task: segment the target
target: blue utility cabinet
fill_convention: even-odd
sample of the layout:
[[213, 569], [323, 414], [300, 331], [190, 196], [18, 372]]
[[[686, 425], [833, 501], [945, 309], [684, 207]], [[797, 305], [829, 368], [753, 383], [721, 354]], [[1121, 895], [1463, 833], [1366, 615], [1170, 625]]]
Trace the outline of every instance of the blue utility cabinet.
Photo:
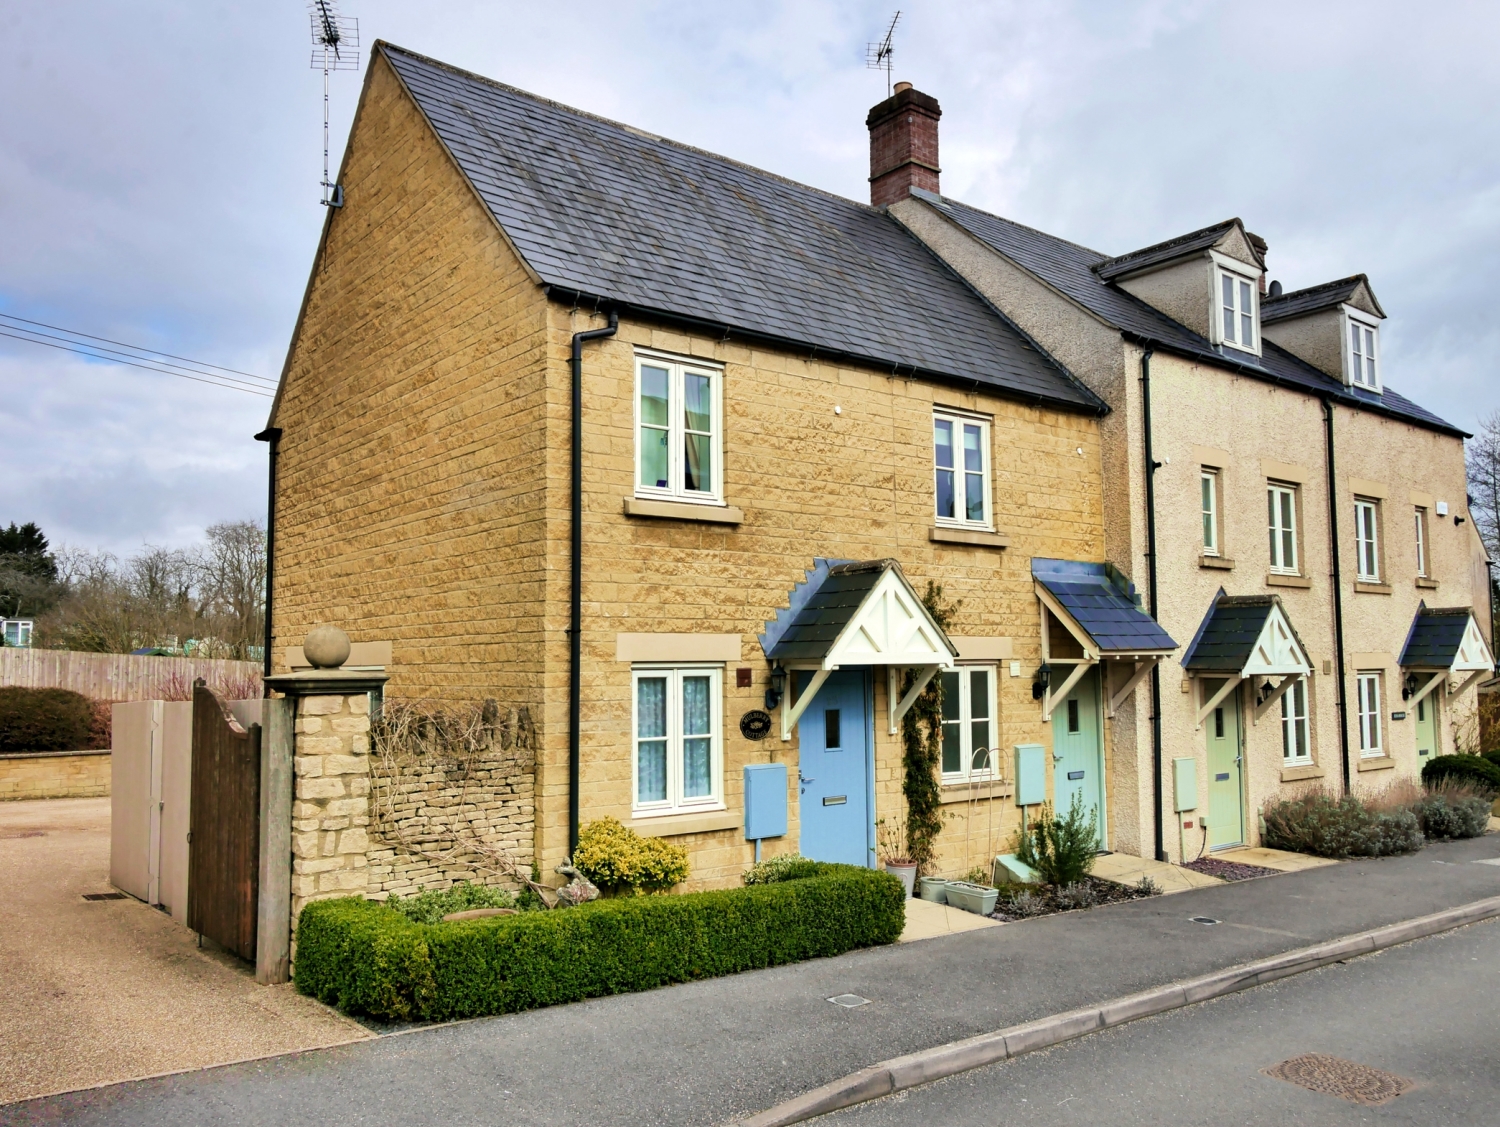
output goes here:
[[779, 763], [745, 765], [744, 770], [745, 834], [747, 841], [786, 836], [788, 829], [788, 778], [786, 765]]
[[1046, 791], [1045, 766], [1045, 749], [1039, 744], [1015, 745], [1016, 762], [1015, 777], [1015, 798], [1019, 806], [1039, 805], [1045, 801]]

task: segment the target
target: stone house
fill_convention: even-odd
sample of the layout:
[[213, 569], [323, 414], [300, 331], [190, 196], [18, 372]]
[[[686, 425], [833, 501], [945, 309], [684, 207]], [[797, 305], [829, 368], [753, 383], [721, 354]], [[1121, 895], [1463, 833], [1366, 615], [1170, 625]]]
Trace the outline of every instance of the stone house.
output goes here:
[[[1015, 749], [1052, 750], [1055, 715], [1083, 716], [1091, 742], [1068, 752], [1093, 781], [1107, 770], [1111, 703], [1088, 683], [1047, 688], [1034, 677], [1046, 656], [1065, 663], [1074, 640], [1040, 606], [1107, 608], [1118, 628], [1089, 646], [1089, 665], [1124, 666], [1115, 690], [1175, 646], [1133, 601], [1123, 569], [1107, 567], [1102, 398], [878, 204], [931, 171], [935, 154], [903, 150], [910, 99], [897, 96], [871, 111], [874, 206], [851, 201], [378, 44], [374, 51], [340, 176], [344, 205], [330, 210], [265, 437], [272, 441], [272, 643], [279, 668], [315, 623], [337, 623], [360, 645], [390, 644], [388, 696], [482, 702], [527, 720], [536, 784], [524, 790], [538, 864], [546, 876], [569, 852], [579, 824], [606, 815], [689, 848], [695, 888], [735, 882], [757, 851], [745, 827], [746, 767], [785, 767], [786, 831], [763, 848], [873, 864], [879, 822], [901, 818], [903, 679], [943, 678], [946, 696], [938, 868], [950, 874], [987, 862], [1016, 830]], [[922, 605], [931, 582], [956, 609], [945, 631]], [[400, 875], [387, 843], [372, 842], [371, 863]]]
[[[1117, 257], [1097, 252], [939, 195], [935, 173], [887, 204], [893, 215], [1111, 406], [1101, 421], [1106, 560], [1145, 587], [1148, 608], [1181, 647], [1116, 709], [1108, 789], [1110, 849], [1175, 860], [1259, 840], [1258, 811], [1265, 800], [1310, 786], [1367, 792], [1416, 773], [1426, 757], [1473, 746], [1476, 681], [1493, 668], [1486, 553], [1467, 511], [1463, 432], [1401, 395], [1380, 356], [1379, 329], [1386, 315], [1363, 274], [1287, 293], [1267, 276], [1267, 243], [1234, 219]], [[925, 112], [905, 119], [932, 137], [913, 143], [936, 152], [937, 115]]]

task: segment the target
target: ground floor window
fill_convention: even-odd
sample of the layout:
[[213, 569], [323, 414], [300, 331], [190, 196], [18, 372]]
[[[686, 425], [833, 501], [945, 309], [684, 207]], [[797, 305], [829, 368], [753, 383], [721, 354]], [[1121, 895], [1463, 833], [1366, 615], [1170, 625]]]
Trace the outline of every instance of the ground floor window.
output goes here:
[[990, 779], [998, 768], [998, 728], [995, 714], [996, 666], [965, 666], [941, 674], [943, 703], [942, 779], [943, 783], [958, 783], [976, 779]]
[[1381, 713], [1381, 674], [1377, 672], [1359, 672], [1357, 676], [1357, 701], [1361, 757], [1378, 757], [1384, 755], [1382, 736]]
[[1312, 760], [1309, 733], [1306, 679], [1298, 678], [1281, 696], [1281, 706], [1284, 764], [1289, 766], [1310, 764]]
[[638, 668], [633, 671], [634, 810], [641, 814], [661, 814], [722, 806], [722, 671], [717, 667], [690, 666], [677, 668]]

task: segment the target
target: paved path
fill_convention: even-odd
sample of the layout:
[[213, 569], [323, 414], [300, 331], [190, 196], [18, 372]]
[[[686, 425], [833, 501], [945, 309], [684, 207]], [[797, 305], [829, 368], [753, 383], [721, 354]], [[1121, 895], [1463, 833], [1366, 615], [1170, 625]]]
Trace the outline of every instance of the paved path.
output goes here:
[[45, 1093], [369, 1037], [361, 1026], [286, 987], [257, 987], [248, 968], [231, 957], [197, 949], [195, 936], [160, 912], [132, 899], [86, 902], [83, 893], [109, 892], [109, 798], [0, 801], [0, 1103]]
[[[272, 1122], [378, 1122], [384, 1127], [424, 1124], [721, 1124], [890, 1057], [1500, 893], [1500, 866], [1471, 862], [1500, 859], [1500, 836], [1431, 847], [1412, 857], [1359, 861], [1049, 917], [727, 978], [409, 1033], [336, 1049], [126, 1085], [0, 1109], [0, 1123], [256, 1125]], [[849, 991], [873, 1003], [847, 1010], [825, 1000]], [[1189, 922], [1200, 915], [1222, 920], [1217, 927]]]
[[[1018, 1120], [1033, 1125], [1112, 1124], [1121, 1127], [1165, 1127], [1176, 1124], [1350, 1125], [1377, 1122], [1432, 1125], [1492, 1125], [1500, 1118], [1500, 1070], [1496, 1066], [1494, 998], [1500, 993], [1500, 921], [1490, 921], [1130, 1025], [932, 1084], [815, 1120], [830, 1127], [978, 1126]], [[1269, 1077], [1262, 1070], [1306, 1053], [1319, 1053], [1415, 1080], [1415, 1088], [1383, 1106], [1369, 1107]]]

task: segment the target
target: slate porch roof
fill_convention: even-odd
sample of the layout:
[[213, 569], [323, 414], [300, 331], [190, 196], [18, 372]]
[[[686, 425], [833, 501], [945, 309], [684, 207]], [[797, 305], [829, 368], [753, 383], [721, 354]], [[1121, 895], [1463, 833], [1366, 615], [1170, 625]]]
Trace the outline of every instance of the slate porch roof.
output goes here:
[[[1466, 433], [1386, 386], [1383, 394], [1347, 386], [1266, 339], [1260, 358], [1213, 345], [1208, 339], [1099, 276], [1094, 268], [1116, 260], [1090, 249], [917, 188], [912, 193], [939, 210], [970, 235], [1011, 260], [1128, 337], [1150, 345], [1319, 396], [1324, 396], [1342, 405], [1392, 417], [1457, 437], [1469, 437]], [[1193, 234], [1205, 238], [1208, 232], [1217, 232], [1215, 239], [1229, 226], [1225, 223]]]
[[1427, 608], [1423, 602], [1414, 618], [1399, 663], [1402, 667], [1413, 668], [1447, 669], [1452, 666], [1464, 637], [1472, 614], [1471, 608]]
[[1176, 650], [1177, 644], [1163, 628], [1135, 603], [1133, 588], [1125, 588], [1123, 578], [1104, 564], [1034, 557], [1032, 561], [1032, 575], [1093, 639], [1102, 655], [1165, 652]]
[[987, 389], [1002, 395], [1097, 414], [1107, 409], [1101, 400], [1004, 317], [917, 239], [884, 212], [655, 135], [554, 103], [382, 42], [375, 49], [386, 58], [517, 252], [555, 298], [688, 322], [719, 337], [731, 330], [803, 351]]
[[1221, 594], [1215, 601], [1182, 661], [1185, 668], [1203, 671], [1219, 671], [1238, 674], [1250, 660], [1254, 647], [1277, 600], [1272, 595], [1230, 596]]

